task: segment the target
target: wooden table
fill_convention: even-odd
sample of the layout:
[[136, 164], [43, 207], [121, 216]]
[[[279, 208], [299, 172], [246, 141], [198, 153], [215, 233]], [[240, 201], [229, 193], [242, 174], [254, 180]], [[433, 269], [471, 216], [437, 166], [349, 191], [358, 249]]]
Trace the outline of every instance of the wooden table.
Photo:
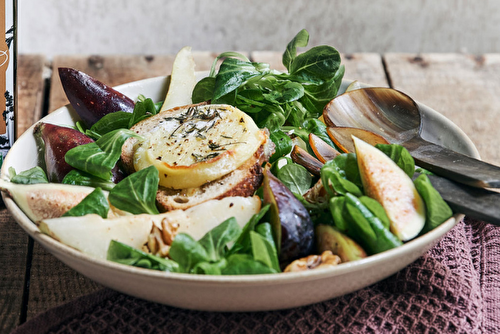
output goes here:
[[[361, 53], [342, 56], [346, 71], [345, 77], [380, 86], [389, 86], [402, 90], [417, 100], [434, 108], [458, 125], [475, 143], [484, 161], [500, 165], [500, 54], [490, 54], [479, 56], [460, 54], [377, 54]], [[82, 276], [59, 261], [31, 239], [16, 223], [2, 204], [0, 208], [0, 333], [8, 333], [18, 325], [48, 309], [99, 289], [100, 285]], [[19, 108], [17, 120], [20, 134], [44, 115], [67, 103], [57, 73], [57, 67], [74, 67], [112, 86], [136, 80], [169, 74], [175, 55], [143, 56], [58, 56], [50, 60], [41, 55], [20, 55], [18, 66]], [[279, 52], [248, 52], [252, 60], [270, 63], [272, 68], [283, 69]], [[201, 52], [194, 54], [198, 70], [208, 70], [217, 53]]]

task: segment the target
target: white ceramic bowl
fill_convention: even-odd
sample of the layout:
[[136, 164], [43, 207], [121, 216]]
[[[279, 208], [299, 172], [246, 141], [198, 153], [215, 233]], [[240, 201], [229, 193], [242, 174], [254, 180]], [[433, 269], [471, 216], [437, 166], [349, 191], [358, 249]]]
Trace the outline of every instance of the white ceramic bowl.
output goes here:
[[[63, 244], [40, 232], [36, 225], [30, 220], [10, 198], [4, 196], [5, 203], [14, 218], [26, 232], [56, 257], [80, 273], [101, 284], [130, 295], [173, 306], [190, 309], [214, 311], [259, 311], [292, 308], [326, 300], [364, 288], [397, 272], [417, 259], [438, 242], [463, 216], [458, 214], [430, 232], [399, 247], [358, 261], [341, 264], [334, 268], [320, 269], [305, 272], [264, 275], [224, 276], [210, 276], [168, 273], [127, 266], [93, 258]], [[423, 138], [475, 157], [479, 157], [477, 150], [469, 139], [457, 126], [435, 111], [420, 104], [424, 114]], [[8, 169], [11, 165], [19, 172], [35, 166], [38, 160], [38, 152], [31, 127], [17, 140], [5, 159], [1, 171], [2, 177], [7, 174]], [[122, 85], [116, 88], [134, 100], [140, 93], [157, 101], [164, 99], [166, 88], [166, 77], [158, 77]], [[78, 117], [71, 107], [62, 107], [43, 119], [44, 122], [56, 124], [73, 124]], [[349, 82], [345, 79], [341, 89], [345, 89]]]

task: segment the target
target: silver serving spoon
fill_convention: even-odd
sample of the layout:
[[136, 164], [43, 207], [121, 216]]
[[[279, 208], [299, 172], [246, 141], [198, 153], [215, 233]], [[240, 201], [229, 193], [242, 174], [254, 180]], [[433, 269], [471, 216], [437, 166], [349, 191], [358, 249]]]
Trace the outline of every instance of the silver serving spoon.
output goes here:
[[439, 175], [470, 186], [484, 188], [500, 188], [500, 167], [492, 165], [456, 152], [425, 140], [420, 135], [422, 127], [422, 115], [415, 101], [402, 92], [389, 88], [363, 88], [349, 91], [337, 97], [327, 104], [323, 113], [323, 117], [327, 126], [349, 126], [369, 130], [382, 136], [390, 142], [402, 145], [409, 151], [415, 160], [417, 165]]

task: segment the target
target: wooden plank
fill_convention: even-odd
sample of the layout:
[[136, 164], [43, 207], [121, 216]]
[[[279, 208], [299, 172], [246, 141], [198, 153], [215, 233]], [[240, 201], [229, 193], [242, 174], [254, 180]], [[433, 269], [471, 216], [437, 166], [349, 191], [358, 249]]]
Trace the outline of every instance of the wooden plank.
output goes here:
[[[46, 251], [35, 242], [33, 253], [28, 311], [27, 318], [29, 319], [46, 310], [101, 288], [100, 285], [75, 272]], [[139, 56], [58, 56], [54, 58], [52, 65], [53, 69], [64, 66], [71, 67], [81, 70], [107, 84], [113, 86], [136, 80], [170, 74], [173, 61], [175, 56], [164, 55], [151, 57]], [[67, 103], [56, 71], [52, 72], [50, 94], [50, 111]], [[211, 66], [216, 54], [208, 52], [193, 53], [198, 70], [208, 70]]]
[[461, 128], [471, 139], [475, 144], [483, 160], [500, 166], [500, 134], [498, 130], [500, 126], [500, 54], [488, 54], [481, 56], [475, 56], [460, 54], [425, 54], [421, 55], [409, 54], [386, 54], [385, 58], [387, 69], [394, 87], [405, 92], [417, 100], [440, 112]]
[[[379, 54], [371, 53], [356, 53], [352, 54], [341, 54], [341, 63], [344, 64], [346, 70], [344, 77], [345, 79], [356, 80], [369, 84], [377, 86], [383, 86], [387, 87], [388, 85], [381, 57]], [[286, 71], [286, 69], [282, 63], [282, 52], [262, 51], [251, 52], [251, 60], [254, 61], [268, 63], [272, 69], [275, 69], [281, 71]]]
[[[14, 220], [6, 209], [2, 201], [0, 207], [0, 256], [3, 268], [0, 272], [0, 333], [10, 333], [20, 322], [23, 299], [23, 290], [24, 286], [28, 253], [28, 236]], [[36, 120], [41, 116], [42, 108], [43, 84], [42, 76], [44, 65], [44, 57], [40, 55], [21, 55], [18, 59], [18, 111], [17, 118], [18, 134], [20, 134]]]
[[[51, 81], [49, 111], [50, 112], [68, 103], [60, 81], [57, 69], [60, 67], [71, 67], [81, 71], [99, 80], [109, 86], [114, 86], [133, 81], [170, 74], [175, 55], [165, 55], [147, 56], [131, 55], [109, 56], [92, 56], [79, 55], [75, 56], [55, 56], [53, 62], [53, 71]], [[209, 70], [217, 53], [207, 52], [193, 52], [197, 71], [202, 71]]]
[[21, 55], [18, 59], [18, 97], [17, 101], [18, 105], [18, 112], [16, 120], [17, 132], [20, 135], [35, 122], [41, 118], [42, 116], [44, 85], [43, 73], [46, 68], [45, 57], [41, 55]]

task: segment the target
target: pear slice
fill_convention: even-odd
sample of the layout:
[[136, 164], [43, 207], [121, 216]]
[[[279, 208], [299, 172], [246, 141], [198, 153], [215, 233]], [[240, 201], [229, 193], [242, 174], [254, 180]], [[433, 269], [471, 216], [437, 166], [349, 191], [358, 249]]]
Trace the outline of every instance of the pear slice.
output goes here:
[[191, 47], [186, 46], [178, 52], [174, 61], [170, 81], [169, 88], [164, 102], [161, 109], [162, 112], [176, 107], [192, 104], [192, 93], [196, 84], [195, 71], [195, 64], [193, 56], [192, 57]]
[[390, 229], [400, 240], [405, 241], [412, 239], [422, 230], [425, 222], [425, 205], [408, 175], [401, 169], [386, 155], [382, 151], [354, 136], [352, 136], [354, 142], [357, 159], [363, 185], [366, 195], [378, 201], [384, 208], [390, 220]]
[[135, 248], [140, 249], [148, 241], [153, 225], [162, 230], [165, 223], [169, 224], [170, 230], [175, 232], [172, 237], [179, 233], [187, 233], [197, 240], [201, 239], [205, 234], [228, 218], [235, 217], [238, 223], [242, 228], [249, 221], [252, 216], [260, 211], [261, 203], [259, 196], [252, 197], [227, 197], [220, 200], [211, 200], [186, 210], [176, 210], [161, 214], [155, 215], [142, 214], [117, 217], [110, 219], [105, 219], [95, 214], [78, 217], [66, 217], [41, 220], [39, 227], [42, 232], [67, 245], [95, 257], [105, 259], [107, 255], [107, 250], [111, 240], [116, 240]]
[[86, 216], [74, 217], [67, 217], [42, 220], [39, 226], [40, 231], [67, 245], [97, 258], [106, 259], [108, 247], [111, 240], [115, 240], [139, 249], [145, 244], [153, 226], [153, 219], [148, 215], [136, 215], [126, 216], [110, 219], [104, 219], [98, 215], [92, 214]]

